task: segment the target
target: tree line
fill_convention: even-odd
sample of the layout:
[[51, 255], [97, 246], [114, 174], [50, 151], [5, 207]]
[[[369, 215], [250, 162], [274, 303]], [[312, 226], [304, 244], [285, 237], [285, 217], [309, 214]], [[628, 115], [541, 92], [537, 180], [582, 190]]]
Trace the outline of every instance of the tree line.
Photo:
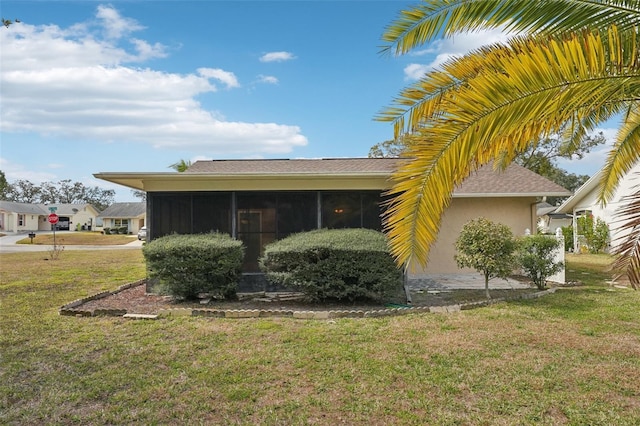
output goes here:
[[22, 179], [11, 182], [8, 182], [3, 171], [0, 171], [0, 199], [6, 201], [37, 204], [75, 204], [86, 203], [91, 204], [100, 211], [102, 211], [115, 202], [115, 191], [110, 189], [103, 189], [97, 186], [87, 186], [80, 182], [72, 182], [69, 178], [55, 182], [45, 182], [38, 184]]

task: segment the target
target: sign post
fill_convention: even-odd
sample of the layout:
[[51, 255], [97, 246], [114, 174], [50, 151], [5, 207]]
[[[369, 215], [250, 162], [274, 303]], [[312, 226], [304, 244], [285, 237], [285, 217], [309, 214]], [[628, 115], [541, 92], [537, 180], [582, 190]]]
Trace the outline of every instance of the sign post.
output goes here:
[[53, 233], [53, 240], [54, 252], [56, 249], [56, 234], [55, 232], [56, 228], [56, 224], [57, 224], [59, 220], [59, 216], [55, 213], [51, 212], [48, 216], [48, 222], [52, 225]]

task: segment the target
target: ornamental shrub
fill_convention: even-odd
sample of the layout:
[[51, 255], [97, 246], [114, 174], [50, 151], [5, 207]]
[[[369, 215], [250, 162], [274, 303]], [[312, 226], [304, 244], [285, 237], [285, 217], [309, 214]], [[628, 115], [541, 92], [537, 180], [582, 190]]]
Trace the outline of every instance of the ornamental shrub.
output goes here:
[[267, 245], [260, 260], [261, 269], [265, 272], [267, 280], [274, 284], [284, 286], [304, 293], [312, 301], [366, 299], [380, 302], [392, 299], [401, 294], [402, 286], [402, 273], [397, 267], [388, 250], [386, 237], [381, 232], [365, 229], [338, 229], [334, 230], [317, 230], [296, 234]]
[[454, 258], [459, 267], [471, 267], [484, 275], [486, 297], [490, 299], [489, 286], [489, 280], [493, 278], [506, 278], [512, 273], [515, 265], [514, 252], [516, 245], [511, 229], [506, 225], [492, 222], [484, 217], [467, 222], [463, 227], [455, 244], [457, 252]]
[[573, 230], [573, 226], [569, 225], [570, 226], [565, 226], [561, 227], [561, 229], [564, 239], [564, 248], [565, 252], [567, 252], [574, 251]]
[[553, 236], [539, 235], [524, 236], [518, 240], [518, 247], [516, 257], [525, 275], [531, 279], [538, 289], [543, 290], [546, 286], [547, 279], [551, 276], [562, 270], [564, 266], [562, 262], [554, 262], [556, 252], [560, 247], [561, 242]]
[[605, 221], [599, 218], [594, 218], [593, 214], [588, 214], [577, 219], [578, 234], [584, 237], [589, 253], [599, 253], [605, 250], [609, 242], [609, 228]]
[[241, 275], [241, 270], [244, 254], [244, 248], [241, 242], [233, 239], [228, 234], [210, 233], [208, 234], [186, 235], [174, 234], [155, 239], [144, 246], [142, 250], [147, 264], [148, 277], [155, 282], [160, 292], [186, 299], [195, 299], [201, 293], [208, 293], [218, 297], [229, 298], [235, 298], [237, 285]]

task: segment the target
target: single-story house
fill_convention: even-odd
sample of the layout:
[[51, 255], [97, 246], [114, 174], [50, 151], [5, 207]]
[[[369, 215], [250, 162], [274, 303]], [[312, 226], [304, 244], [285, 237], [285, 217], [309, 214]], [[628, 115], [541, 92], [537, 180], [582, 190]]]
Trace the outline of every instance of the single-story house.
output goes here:
[[57, 214], [59, 219], [55, 229], [62, 230], [77, 230], [78, 228], [90, 229], [96, 223], [96, 219], [99, 213], [97, 209], [92, 205], [87, 203], [79, 204], [36, 204], [5, 201], [0, 201], [0, 230], [6, 232], [26, 232], [47, 230], [51, 230], [52, 226], [48, 221], [47, 216], [53, 212]]
[[623, 204], [623, 198], [631, 195], [639, 189], [640, 181], [640, 161], [624, 176], [611, 200], [604, 206], [598, 202], [599, 184], [602, 176], [603, 170], [599, 171], [595, 174], [577, 190], [574, 195], [569, 198], [558, 207], [555, 212], [561, 214], [571, 215], [574, 229], [574, 247], [578, 247], [579, 241], [579, 237], [577, 229], [577, 218], [584, 215], [591, 214], [594, 218], [598, 218], [604, 221], [610, 227], [610, 237], [613, 247], [624, 237], [617, 229], [617, 225], [615, 215], [618, 209]]
[[98, 217], [98, 219], [102, 224], [102, 228], [121, 228], [126, 227], [129, 234], [135, 234], [145, 225], [146, 215], [146, 203], [142, 202], [125, 202], [123, 203], [115, 203], [106, 208]]
[[[338, 158], [332, 159], [256, 160], [226, 160], [196, 161], [185, 173], [112, 172], [96, 173], [95, 177], [147, 193], [148, 240], [175, 232], [185, 234], [215, 231], [228, 233], [244, 242], [246, 249], [244, 273], [259, 273], [258, 260], [264, 245], [293, 233], [320, 228], [338, 228], [361, 227], [381, 230], [381, 203], [390, 184], [389, 178], [400, 160], [391, 158]], [[431, 257], [424, 273], [451, 273], [460, 272], [454, 261], [454, 243], [462, 227], [467, 221], [482, 216], [507, 225], [518, 235], [524, 234], [527, 229], [535, 232], [537, 219], [536, 204], [545, 196], [566, 196], [571, 194], [558, 185], [514, 163], [502, 173], [485, 166], [474, 173], [454, 192], [452, 202], [444, 214], [440, 234], [431, 252]]]
[[550, 234], [555, 233], [558, 228], [571, 226], [572, 222], [572, 216], [569, 214], [557, 212], [558, 206], [553, 206], [545, 201], [537, 204], [538, 226], [538, 230], [546, 234]]

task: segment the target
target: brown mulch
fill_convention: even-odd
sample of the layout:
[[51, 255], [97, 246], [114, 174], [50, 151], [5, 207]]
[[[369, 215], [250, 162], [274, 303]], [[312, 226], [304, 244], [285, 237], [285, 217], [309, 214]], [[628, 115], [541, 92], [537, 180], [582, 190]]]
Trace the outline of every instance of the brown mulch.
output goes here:
[[212, 301], [206, 304], [202, 304], [197, 301], [186, 301], [176, 300], [171, 297], [154, 294], [146, 294], [145, 283], [126, 289], [99, 299], [87, 301], [76, 308], [80, 310], [93, 312], [97, 309], [112, 310], [125, 310], [129, 313], [142, 314], [155, 314], [162, 309], [192, 308], [193, 309], [218, 309], [222, 310], [241, 309], [288, 310], [306, 311], [317, 310], [375, 310], [384, 309], [385, 305], [368, 303], [315, 303], [298, 300], [275, 300], [268, 302], [251, 299], [235, 301]]
[[[177, 300], [172, 297], [146, 293], [146, 287], [144, 281], [140, 284], [108, 295], [102, 298], [87, 301], [75, 308], [92, 313], [96, 310], [123, 310], [131, 314], [156, 314], [162, 309], [177, 309], [181, 308], [223, 310], [246, 309], [296, 311], [346, 311], [359, 310], [366, 311], [379, 310], [391, 307], [424, 306], [441, 306], [467, 302], [476, 302], [485, 300], [484, 290], [471, 290], [445, 291], [438, 294], [416, 294], [412, 296], [414, 300], [414, 305], [392, 304], [381, 304], [361, 302], [352, 303], [324, 302], [309, 302], [302, 300], [277, 300], [277, 293], [259, 294], [252, 298], [235, 301], [212, 300], [204, 305], [198, 301], [187, 301]], [[491, 290], [492, 297], [509, 299], [523, 293], [536, 292], [534, 288], [521, 290]]]

